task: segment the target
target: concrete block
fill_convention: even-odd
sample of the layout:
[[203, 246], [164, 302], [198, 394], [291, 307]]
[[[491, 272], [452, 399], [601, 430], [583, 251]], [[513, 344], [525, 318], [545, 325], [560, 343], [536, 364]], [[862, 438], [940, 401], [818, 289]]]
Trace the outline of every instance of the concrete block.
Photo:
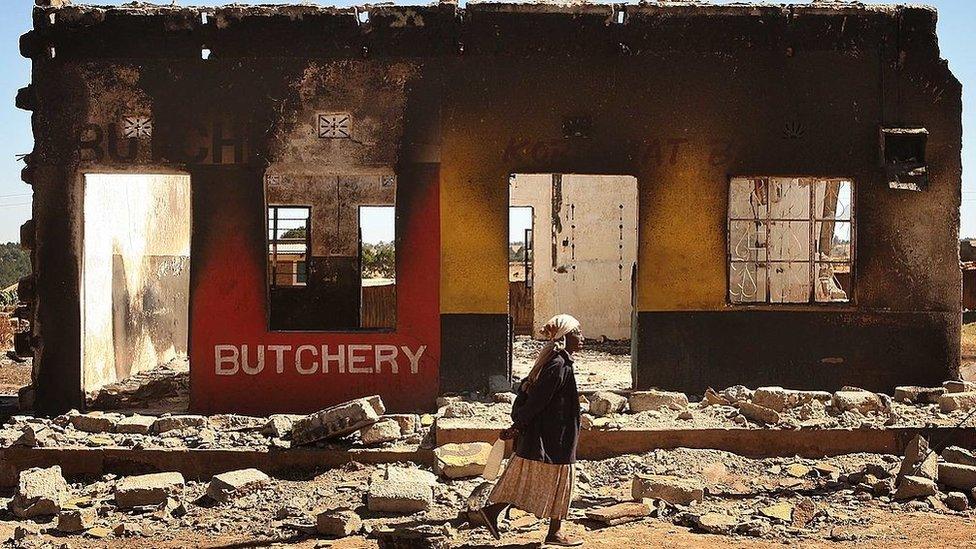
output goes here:
[[895, 388], [893, 397], [895, 401], [910, 404], [929, 404], [938, 403], [939, 397], [946, 393], [946, 389], [942, 387], [899, 386]]
[[225, 502], [233, 500], [258, 490], [270, 483], [268, 475], [254, 468], [249, 468], [224, 473], [214, 476], [208, 486], [206, 493], [212, 499], [219, 502]]
[[56, 465], [48, 468], [32, 468], [20, 472], [17, 490], [8, 505], [9, 510], [15, 515], [21, 518], [30, 518], [57, 514], [68, 497], [69, 491], [68, 485], [62, 475], [60, 466]]
[[433, 473], [421, 469], [388, 465], [385, 468], [376, 470], [371, 476], [371, 483], [387, 480], [399, 482], [418, 482], [432, 486], [437, 483], [437, 476]]
[[597, 391], [588, 398], [590, 404], [589, 411], [592, 415], [599, 417], [605, 416], [614, 413], [620, 413], [625, 410], [627, 403], [627, 399], [620, 395], [607, 391]]
[[951, 446], [942, 451], [942, 456], [945, 461], [951, 463], [972, 466], [976, 466], [976, 454], [963, 448], [956, 446]]
[[888, 408], [883, 400], [878, 394], [867, 391], [854, 390], [850, 391], [841, 391], [835, 392], [832, 398], [831, 403], [834, 408], [842, 412], [849, 411], [859, 413], [863, 415], [871, 413], [882, 413]]
[[957, 380], [951, 380], [943, 382], [943, 386], [946, 390], [947, 393], [976, 392], [976, 382]]
[[754, 391], [742, 385], [735, 385], [722, 390], [719, 394], [727, 401], [733, 404], [746, 400], [751, 400], [754, 395]]
[[965, 465], [950, 463], [938, 463], [938, 478], [939, 482], [946, 486], [958, 489], [968, 493], [976, 487], [976, 466]]
[[937, 454], [929, 451], [929, 445], [927, 441], [919, 435], [915, 435], [906, 446], [905, 452], [905, 456], [901, 463], [897, 476], [898, 479], [908, 476], [918, 476], [932, 480], [937, 480], [938, 473]]
[[99, 412], [91, 412], [89, 413], [74, 415], [70, 416], [70, 422], [73, 427], [78, 430], [90, 433], [110, 433], [115, 431], [116, 425], [120, 419], [120, 416], [113, 414], [106, 414]]
[[479, 476], [484, 472], [492, 445], [484, 442], [473, 442], [456, 444], [452, 443], [443, 445], [435, 449], [435, 471], [442, 476], [452, 479]]
[[96, 508], [90, 507], [80, 509], [64, 510], [58, 515], [57, 530], [66, 533], [77, 533], [92, 528], [95, 524], [97, 517]]
[[949, 392], [939, 397], [938, 401], [939, 407], [942, 412], [949, 412], [957, 410], [969, 411], [976, 407], [976, 390], [969, 392]]
[[401, 437], [401, 428], [399, 423], [392, 419], [382, 419], [374, 423], [365, 427], [360, 430], [360, 439], [363, 445], [375, 445], [395, 441]]
[[637, 413], [645, 411], [669, 409], [674, 410], [684, 410], [688, 405], [688, 400], [685, 393], [651, 390], [647, 391], [636, 391], [631, 393], [628, 398], [629, 409], [633, 413]]
[[967, 511], [969, 507], [969, 501], [966, 495], [960, 492], [951, 492], [946, 495], [945, 505], [950, 509], [954, 511], [961, 512]]
[[912, 499], [930, 496], [934, 495], [938, 493], [937, 487], [935, 481], [923, 477], [911, 476], [906, 476], [901, 479], [892, 497], [897, 500]]
[[116, 425], [116, 432], [120, 433], [137, 434], [149, 434], [153, 424], [156, 420], [155, 417], [136, 414], [122, 418]]
[[653, 499], [660, 499], [673, 504], [687, 505], [695, 501], [702, 501], [704, 494], [704, 484], [697, 480], [666, 475], [652, 475], [636, 474], [633, 479], [632, 488], [632, 500], [641, 501], [646, 498]]
[[779, 423], [780, 419], [779, 413], [769, 408], [747, 401], [738, 401], [737, 405], [741, 414], [745, 417], [756, 422], [773, 425]]
[[377, 422], [381, 414], [376, 411], [383, 408], [381, 401], [377, 403], [367, 397], [347, 402], [313, 413], [298, 420], [293, 424], [291, 436], [293, 443], [298, 445], [311, 443], [321, 440], [345, 435]]
[[422, 482], [414, 482], [391, 480], [384, 480], [371, 483], [367, 497], [367, 508], [373, 512], [385, 512], [403, 514], [410, 514], [428, 510], [433, 500], [433, 490], [429, 484]]
[[317, 513], [316, 520], [316, 529], [319, 534], [338, 538], [350, 536], [360, 531], [364, 525], [358, 514], [351, 510], [328, 510]]
[[797, 407], [817, 401], [824, 403], [830, 402], [831, 398], [831, 394], [823, 391], [806, 391], [787, 389], [775, 386], [757, 388], [754, 392], [751, 401], [755, 404], [771, 409], [778, 412]]
[[208, 426], [208, 420], [205, 416], [197, 415], [174, 415], [172, 416], [166, 416], [157, 418], [152, 425], [152, 432], [157, 433], [161, 433], [173, 430], [180, 430], [190, 428], [200, 428]]
[[121, 508], [126, 508], [164, 504], [169, 497], [178, 500], [182, 498], [185, 486], [185, 482], [182, 474], [178, 472], [165, 472], [127, 477], [117, 483], [115, 489], [115, 497], [116, 505]]
[[391, 419], [397, 422], [400, 426], [401, 434], [406, 435], [415, 433], [420, 427], [420, 416], [417, 414], [390, 414], [382, 417]]
[[652, 510], [650, 503], [643, 502], [625, 502], [616, 504], [601, 508], [586, 511], [585, 515], [587, 519], [599, 522], [605, 525], [610, 526], [621, 524], [642, 518], [650, 515]]

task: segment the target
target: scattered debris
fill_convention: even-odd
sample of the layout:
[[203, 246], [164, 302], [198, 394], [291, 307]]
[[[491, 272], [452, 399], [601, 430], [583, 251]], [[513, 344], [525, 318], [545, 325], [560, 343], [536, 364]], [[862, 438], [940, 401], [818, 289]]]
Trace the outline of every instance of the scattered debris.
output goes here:
[[391, 418], [385, 418], [360, 429], [360, 440], [365, 445], [376, 445], [397, 440], [402, 434], [400, 423]]
[[745, 400], [737, 402], [740, 413], [746, 418], [761, 423], [769, 425], [774, 425], [780, 422], [780, 414], [774, 410]]
[[327, 536], [338, 538], [350, 536], [359, 532], [363, 527], [363, 523], [358, 514], [351, 510], [347, 509], [339, 509], [337, 510], [326, 510], [317, 514], [316, 519], [316, 529], [318, 533]]

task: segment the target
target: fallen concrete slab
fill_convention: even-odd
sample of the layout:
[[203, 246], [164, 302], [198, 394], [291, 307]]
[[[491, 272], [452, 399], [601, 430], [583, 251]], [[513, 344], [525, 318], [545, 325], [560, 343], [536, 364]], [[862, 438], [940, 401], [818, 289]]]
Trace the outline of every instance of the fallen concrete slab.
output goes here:
[[[601, 459], [628, 454], [640, 454], [657, 449], [687, 448], [724, 450], [748, 457], [789, 457], [796, 456], [815, 458], [861, 452], [902, 455], [909, 441], [917, 435], [963, 447], [976, 447], [976, 428], [917, 428], [908, 427], [880, 429], [691, 429], [653, 430], [581, 430], [577, 456], [581, 459]], [[498, 437], [499, 429], [480, 425], [469, 420], [439, 419], [437, 423], [436, 442], [438, 446], [450, 443], [483, 442], [493, 443]]]

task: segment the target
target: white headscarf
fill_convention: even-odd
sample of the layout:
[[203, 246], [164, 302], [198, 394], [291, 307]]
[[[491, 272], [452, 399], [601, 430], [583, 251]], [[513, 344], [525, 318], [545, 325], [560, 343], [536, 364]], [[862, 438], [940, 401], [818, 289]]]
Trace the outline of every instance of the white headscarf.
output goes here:
[[541, 328], [541, 334], [547, 338], [547, 342], [540, 351], [532, 369], [529, 373], [524, 382], [526, 389], [536, 382], [544, 366], [551, 360], [554, 355], [565, 348], [566, 343], [565, 336], [571, 333], [580, 331], [580, 322], [572, 316], [567, 314], [560, 314], [553, 317]]

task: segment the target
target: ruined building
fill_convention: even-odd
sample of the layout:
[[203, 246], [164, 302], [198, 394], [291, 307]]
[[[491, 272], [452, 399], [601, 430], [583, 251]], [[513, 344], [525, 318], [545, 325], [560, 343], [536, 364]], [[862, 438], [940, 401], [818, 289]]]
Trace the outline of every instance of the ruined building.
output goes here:
[[555, 309], [597, 311], [612, 301], [616, 317], [594, 335], [631, 336], [634, 386], [695, 391], [737, 383], [831, 389], [846, 385], [889, 390], [896, 384], [935, 385], [958, 369], [961, 295], [958, 242], [961, 171], [961, 87], [939, 55], [934, 9], [833, 3], [715, 6], [672, 3], [552, 5], [484, 3], [338, 8], [300, 6], [200, 8], [134, 5], [112, 8], [46, 2], [34, 9], [34, 27], [19, 44], [33, 64], [32, 82], [17, 94], [18, 106], [31, 110], [35, 142], [22, 176], [34, 189], [33, 218], [23, 228], [22, 243], [32, 251], [33, 275], [19, 285], [31, 325], [36, 407], [45, 412], [84, 406], [84, 392], [183, 355], [190, 357], [191, 409], [203, 412], [308, 411], [343, 399], [379, 393], [392, 409], [429, 408], [438, 392], [498, 389], [509, 385], [509, 206], [533, 207], [534, 281], [550, 280]]

